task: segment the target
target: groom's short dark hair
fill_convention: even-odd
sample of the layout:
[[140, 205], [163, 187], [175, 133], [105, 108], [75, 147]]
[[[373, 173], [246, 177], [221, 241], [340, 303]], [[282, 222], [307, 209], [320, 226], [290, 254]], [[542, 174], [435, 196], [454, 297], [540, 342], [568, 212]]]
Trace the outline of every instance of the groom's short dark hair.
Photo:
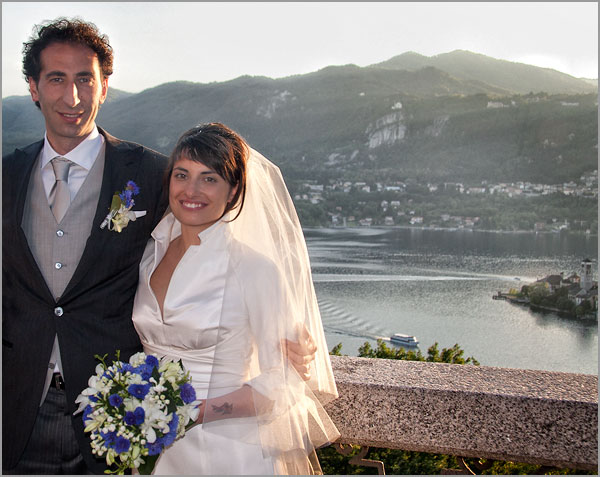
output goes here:
[[40, 59], [41, 53], [45, 48], [54, 43], [73, 43], [87, 46], [97, 54], [101, 72], [105, 79], [113, 73], [113, 51], [106, 35], [101, 34], [96, 26], [92, 23], [84, 21], [78, 18], [69, 19], [62, 17], [55, 20], [42, 23], [34, 26], [34, 32], [28, 42], [23, 43], [23, 67], [22, 71], [27, 82], [31, 78], [37, 83], [39, 79], [42, 65]]

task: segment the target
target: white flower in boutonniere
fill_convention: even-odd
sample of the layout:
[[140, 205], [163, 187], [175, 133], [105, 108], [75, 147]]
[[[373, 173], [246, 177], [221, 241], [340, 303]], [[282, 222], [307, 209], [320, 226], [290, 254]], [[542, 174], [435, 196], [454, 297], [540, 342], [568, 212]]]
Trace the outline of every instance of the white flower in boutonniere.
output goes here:
[[129, 221], [135, 221], [136, 219], [145, 215], [147, 211], [132, 211], [131, 209], [135, 203], [133, 196], [139, 194], [139, 187], [132, 181], [128, 181], [126, 187], [121, 193], [117, 192], [113, 195], [109, 214], [105, 218], [100, 226], [101, 230], [107, 226], [109, 230], [113, 230], [120, 232], [128, 225]]

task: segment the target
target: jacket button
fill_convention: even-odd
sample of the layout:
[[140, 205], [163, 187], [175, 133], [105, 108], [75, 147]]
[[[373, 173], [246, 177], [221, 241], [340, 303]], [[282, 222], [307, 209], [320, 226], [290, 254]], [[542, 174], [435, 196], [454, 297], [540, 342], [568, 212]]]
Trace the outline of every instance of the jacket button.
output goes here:
[[54, 314], [58, 317], [60, 317], [62, 316], [64, 312], [62, 307], [56, 307], [54, 310]]
[[59, 237], [63, 237], [64, 235], [64, 231], [62, 230], [58, 230], [57, 229], [56, 234]]
[[56, 263], [55, 264], [55, 268], [58, 270], [60, 270], [62, 267], [63, 266], [62, 263], [58, 262]]

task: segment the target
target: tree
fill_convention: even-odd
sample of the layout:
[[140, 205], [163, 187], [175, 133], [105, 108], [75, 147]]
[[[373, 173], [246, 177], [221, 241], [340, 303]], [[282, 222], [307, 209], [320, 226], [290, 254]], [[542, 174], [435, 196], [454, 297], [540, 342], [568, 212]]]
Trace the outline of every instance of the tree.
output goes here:
[[[359, 357], [394, 359], [414, 361], [418, 361], [439, 362], [455, 364], [468, 364], [479, 365], [479, 363], [474, 357], [464, 358], [464, 350], [457, 344], [450, 348], [443, 348], [440, 353], [437, 341], [428, 349], [426, 358], [419, 350], [407, 350], [403, 348], [390, 348], [383, 340], [379, 339], [375, 350], [369, 342], [365, 342], [359, 349]], [[337, 354], [341, 352], [341, 343], [333, 347]]]
[[587, 301], [584, 301], [579, 305], [575, 308], [576, 315], [579, 317], [584, 316], [592, 311], [592, 307], [589, 301], [585, 300]]
[[549, 294], [548, 289], [543, 285], [532, 285], [529, 289], [529, 296], [531, 304], [536, 305], [541, 305], [543, 301]]

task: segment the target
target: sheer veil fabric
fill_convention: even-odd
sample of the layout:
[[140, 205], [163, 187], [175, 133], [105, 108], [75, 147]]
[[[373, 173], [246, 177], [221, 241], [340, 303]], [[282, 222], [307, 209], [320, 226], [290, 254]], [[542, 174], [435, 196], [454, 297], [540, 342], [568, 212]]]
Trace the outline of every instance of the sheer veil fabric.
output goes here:
[[[249, 328], [254, 342], [250, 356], [233, 356], [227, 343], [227, 326], [219, 326], [214, 349], [214, 358], [202, 427], [206, 431], [260, 446], [264, 457], [273, 459], [275, 474], [320, 474], [320, 468], [314, 450], [335, 441], [340, 434], [322, 406], [338, 397], [311, 275], [308, 253], [299, 220], [279, 168], [251, 148], [247, 164], [247, 192], [242, 211], [236, 219], [228, 222], [238, 211], [234, 210], [222, 219], [230, 231], [226, 235], [228, 280], [237, 280], [244, 289], [245, 303], [249, 318]], [[257, 416], [241, 419], [222, 419], [211, 405], [211, 399], [223, 395], [227, 389], [227, 364], [241, 359], [248, 360], [246, 383], [251, 388]], [[294, 341], [302, 340], [302, 329], [308, 330], [317, 347], [315, 360], [311, 364], [311, 377], [307, 382], [301, 378], [282, 353], [281, 342], [284, 338]]]

